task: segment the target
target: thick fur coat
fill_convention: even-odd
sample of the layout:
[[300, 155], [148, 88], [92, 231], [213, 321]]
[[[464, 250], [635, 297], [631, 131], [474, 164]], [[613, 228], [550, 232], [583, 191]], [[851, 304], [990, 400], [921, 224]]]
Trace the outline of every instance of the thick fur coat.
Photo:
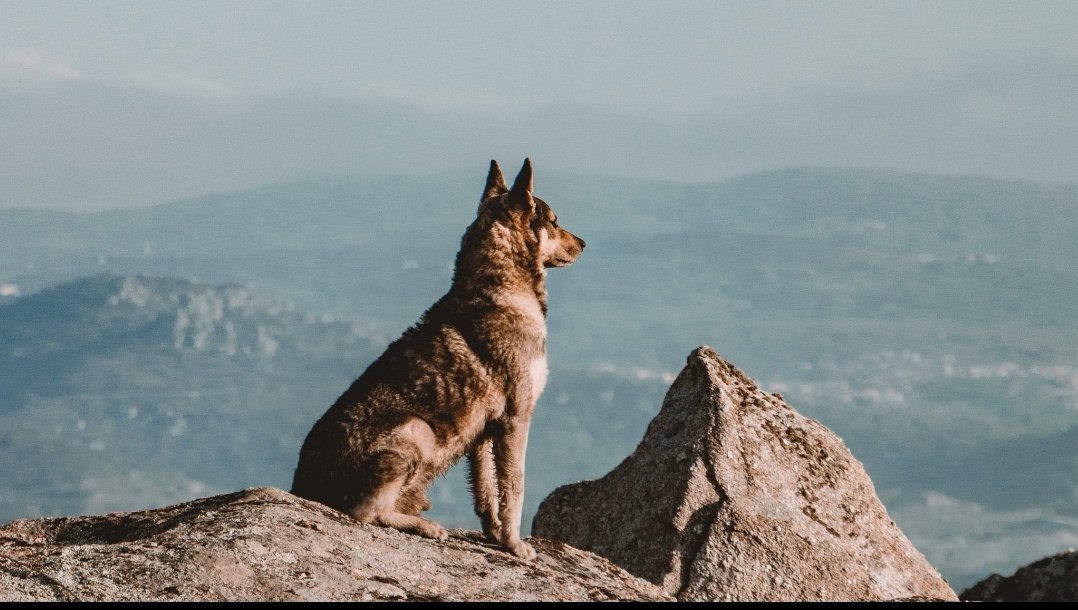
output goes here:
[[463, 456], [467, 456], [475, 510], [487, 537], [520, 558], [531, 559], [536, 553], [519, 535], [523, 496], [525, 452], [532, 413], [547, 379], [546, 330], [547, 295], [545, 269], [570, 265], [584, 249], [584, 241], [558, 226], [556, 215], [545, 202], [533, 195], [532, 165], [526, 160], [512, 188], [508, 188], [498, 164], [492, 160], [477, 216], [463, 236], [450, 290], [378, 358], [344, 393], [313, 426], [301, 449], [291, 493], [329, 505], [362, 521], [445, 540], [445, 528], [419, 514], [430, 507], [426, 491], [433, 478], [445, 472]]

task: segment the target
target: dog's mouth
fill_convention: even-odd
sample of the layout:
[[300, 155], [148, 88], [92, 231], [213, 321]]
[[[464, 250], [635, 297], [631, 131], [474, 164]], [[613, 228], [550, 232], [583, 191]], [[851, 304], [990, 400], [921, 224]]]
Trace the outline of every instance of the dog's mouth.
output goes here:
[[576, 258], [560, 257], [554, 257], [544, 262], [544, 266], [548, 268], [557, 267], [563, 267], [568, 266], [574, 262]]

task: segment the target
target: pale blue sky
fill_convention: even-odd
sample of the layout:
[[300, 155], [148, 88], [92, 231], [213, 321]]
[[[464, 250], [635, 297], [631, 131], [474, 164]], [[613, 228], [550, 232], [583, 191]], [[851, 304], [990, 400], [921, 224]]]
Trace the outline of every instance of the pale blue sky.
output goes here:
[[1078, 133], [1078, 2], [673, 2], [329, 2], [193, 2], [57, 2], [0, 0], [0, 128], [9, 134], [0, 143], [0, 207], [65, 207], [81, 209], [136, 205], [319, 173], [429, 172], [464, 169], [489, 157], [531, 155], [556, 170], [703, 181], [787, 165], [853, 165], [1046, 181], [1075, 181]]

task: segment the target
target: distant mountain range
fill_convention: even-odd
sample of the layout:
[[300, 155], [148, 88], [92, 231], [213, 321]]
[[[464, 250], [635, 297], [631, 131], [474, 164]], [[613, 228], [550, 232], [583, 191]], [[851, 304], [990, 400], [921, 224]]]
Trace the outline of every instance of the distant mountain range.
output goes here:
[[[528, 511], [557, 484], [601, 475], [632, 450], [692, 347], [708, 344], [802, 411], [838, 432], [866, 467], [893, 515], [910, 535], [948, 557], [928, 557], [954, 579], [982, 577], [986, 565], [964, 568], [958, 525], [947, 539], [931, 525], [979, 509], [978, 528], [994, 532], [991, 568], [1002, 572], [1052, 552], [1053, 541], [1078, 540], [1078, 471], [1078, 188], [873, 171], [794, 169], [698, 185], [538, 174], [537, 193], [553, 205], [562, 224], [588, 241], [588, 249], [575, 266], [550, 271], [550, 384], [541, 402], [529, 451]], [[313, 180], [133, 210], [88, 215], [0, 209], [0, 284], [16, 287], [0, 298], [0, 455], [11, 468], [0, 474], [0, 518], [132, 508], [252, 485], [288, 486], [299, 444], [310, 425], [376, 354], [448, 288], [452, 258], [478, 198], [482, 176]], [[434, 490], [435, 512], [445, 520], [472, 523], [459, 470]], [[1036, 529], [1039, 547], [1022, 546]]]
[[[1074, 284], [1078, 254], [1078, 187], [1051, 187], [995, 181], [867, 171], [786, 170], [704, 185], [538, 175], [538, 193], [551, 203], [565, 224], [595, 245], [577, 267], [551, 273], [552, 323], [566, 330], [566, 356], [667, 368], [700, 341], [720, 344], [768, 370], [777, 355], [795, 365], [857, 333], [873, 333], [873, 345], [900, 350], [944, 342], [980, 355], [989, 339], [999, 350], [1052, 348], [1078, 336], [1072, 321], [1078, 302]], [[315, 180], [134, 210], [85, 215], [0, 209], [0, 282], [17, 284], [24, 295], [57, 282], [104, 271], [186, 276], [214, 283], [243, 282], [294, 301], [299, 308], [403, 328], [445, 290], [460, 236], [473, 216], [482, 174], [468, 177]]]
[[298, 447], [296, 437], [320, 405], [333, 400], [358, 364], [375, 356], [383, 341], [347, 324], [298, 314], [282, 303], [261, 298], [246, 288], [201, 286], [182, 280], [100, 275], [51, 288], [0, 306], [0, 444], [6, 468], [0, 482], [0, 515], [7, 517], [133, 508], [141, 502], [173, 501], [188, 497], [193, 489], [228, 489], [268, 479], [281, 487]]

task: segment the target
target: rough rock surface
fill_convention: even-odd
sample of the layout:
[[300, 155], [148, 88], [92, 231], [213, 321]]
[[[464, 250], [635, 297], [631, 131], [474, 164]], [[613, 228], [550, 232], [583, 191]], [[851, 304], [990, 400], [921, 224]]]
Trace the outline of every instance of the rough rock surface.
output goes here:
[[993, 574], [962, 593], [959, 598], [964, 601], [1078, 601], [1078, 552], [1073, 550], [1039, 560], [1017, 570], [1013, 576], [1009, 577]]
[[255, 488], [154, 510], [98, 516], [15, 521], [0, 528], [0, 601], [51, 600], [138, 601], [201, 600], [671, 600], [652, 584], [631, 576], [607, 560], [557, 542], [531, 539], [540, 556], [529, 564], [481, 541], [479, 533], [453, 529], [447, 542], [440, 543], [388, 529], [363, 525], [335, 511], [273, 488]]
[[780, 396], [761, 391], [750, 379], [708, 347], [697, 348], [690, 356], [636, 450], [604, 478], [560, 487], [542, 502], [533, 522], [532, 535], [559, 540], [604, 556], [685, 601], [714, 600], [884, 600], [918, 598], [957, 600], [953, 590], [888, 516], [864, 470], [838, 437], [819, 422], [798, 415]]

